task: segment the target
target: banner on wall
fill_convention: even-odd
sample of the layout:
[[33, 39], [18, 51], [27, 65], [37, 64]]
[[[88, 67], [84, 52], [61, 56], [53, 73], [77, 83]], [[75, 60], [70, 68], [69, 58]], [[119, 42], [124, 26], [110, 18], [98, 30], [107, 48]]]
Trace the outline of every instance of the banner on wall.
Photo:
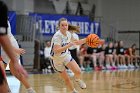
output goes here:
[[41, 29], [39, 31], [45, 35], [51, 35], [55, 33], [56, 32], [56, 28], [58, 23], [58, 20], [63, 17], [69, 19], [67, 20], [71, 23], [69, 24], [80, 26], [80, 34], [78, 35], [82, 36], [86, 36], [91, 33], [94, 33], [99, 35], [100, 37], [101, 35], [100, 23], [96, 22], [92, 22], [90, 21], [88, 16], [76, 16], [66, 15], [50, 14], [42, 14], [34, 13], [30, 13], [29, 15], [34, 17], [39, 18], [38, 25], [40, 26], [38, 26], [39, 28], [37, 29]]
[[16, 12], [14, 11], [9, 11], [8, 14], [8, 19], [10, 23], [11, 27], [12, 34], [15, 35], [16, 35]]

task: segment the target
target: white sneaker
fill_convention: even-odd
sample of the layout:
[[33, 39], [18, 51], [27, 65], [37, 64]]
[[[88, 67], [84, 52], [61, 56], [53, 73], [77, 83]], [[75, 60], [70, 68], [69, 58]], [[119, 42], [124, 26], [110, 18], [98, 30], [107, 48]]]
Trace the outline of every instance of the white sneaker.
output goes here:
[[84, 83], [85, 82], [79, 79], [76, 79], [76, 82], [78, 82], [80, 87], [80, 88], [85, 89], [86, 89], [86, 84]]
[[135, 68], [135, 66], [134, 65], [130, 65], [130, 68]]
[[125, 65], [123, 65], [123, 68], [125, 69], [129, 68]]
[[111, 68], [111, 66], [107, 64], [106, 67], [109, 71]]
[[81, 70], [84, 71], [86, 69], [83, 67], [81, 67]]
[[27, 88], [27, 93], [36, 93], [34, 89], [30, 88], [28, 90]]
[[120, 65], [120, 68], [123, 69], [124, 69], [124, 65]]
[[117, 65], [118, 69], [121, 69], [121, 65]]
[[72, 93], [77, 93], [79, 92], [74, 89]]
[[131, 68], [131, 65], [129, 63], [128, 68]]

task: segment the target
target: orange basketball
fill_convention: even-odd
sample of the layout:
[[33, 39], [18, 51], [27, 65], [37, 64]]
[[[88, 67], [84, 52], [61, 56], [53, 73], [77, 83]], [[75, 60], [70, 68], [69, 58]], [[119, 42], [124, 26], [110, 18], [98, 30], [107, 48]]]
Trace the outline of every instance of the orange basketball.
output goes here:
[[91, 34], [87, 36], [86, 39], [86, 44], [90, 47], [95, 48], [99, 46], [100, 42], [100, 37], [99, 39], [98, 35], [94, 34]]

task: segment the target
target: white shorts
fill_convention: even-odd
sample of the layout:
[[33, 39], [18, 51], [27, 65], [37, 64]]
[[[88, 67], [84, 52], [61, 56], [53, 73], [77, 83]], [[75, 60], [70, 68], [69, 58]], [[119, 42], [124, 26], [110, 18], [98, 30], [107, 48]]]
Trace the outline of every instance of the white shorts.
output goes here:
[[66, 54], [66, 55], [62, 57], [60, 56], [56, 56], [52, 57], [53, 61], [52, 60], [52, 65], [55, 70], [59, 72], [64, 71], [67, 64], [73, 60], [73, 59], [70, 54]]

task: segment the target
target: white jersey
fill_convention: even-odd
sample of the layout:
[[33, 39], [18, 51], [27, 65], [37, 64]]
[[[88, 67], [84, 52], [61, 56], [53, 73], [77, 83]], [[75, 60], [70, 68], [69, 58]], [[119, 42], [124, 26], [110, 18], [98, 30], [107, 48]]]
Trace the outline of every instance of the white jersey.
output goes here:
[[63, 35], [60, 31], [59, 29], [54, 35], [52, 38], [51, 45], [51, 56], [58, 56], [63, 57], [67, 54], [69, 54], [69, 50], [67, 49], [59, 54], [55, 54], [53, 50], [53, 46], [56, 45], [60, 45], [62, 47], [68, 44], [69, 42], [70, 44], [71, 38], [72, 37], [70, 32], [68, 31], [66, 32], [66, 36]]
[[8, 28], [7, 33], [9, 38], [11, 42], [14, 47], [19, 48], [19, 46], [16, 40], [11, 31], [11, 27], [9, 21], [8, 22]]
[[[16, 40], [11, 32], [11, 27], [9, 21], [8, 22], [8, 29], [7, 30], [8, 36], [13, 47], [18, 48], [19, 48], [19, 46]], [[1, 50], [1, 56], [3, 60], [5, 63], [9, 63], [10, 59], [9, 58], [3, 49], [2, 47]], [[17, 55], [17, 59], [19, 59], [19, 57], [21, 56]]]

